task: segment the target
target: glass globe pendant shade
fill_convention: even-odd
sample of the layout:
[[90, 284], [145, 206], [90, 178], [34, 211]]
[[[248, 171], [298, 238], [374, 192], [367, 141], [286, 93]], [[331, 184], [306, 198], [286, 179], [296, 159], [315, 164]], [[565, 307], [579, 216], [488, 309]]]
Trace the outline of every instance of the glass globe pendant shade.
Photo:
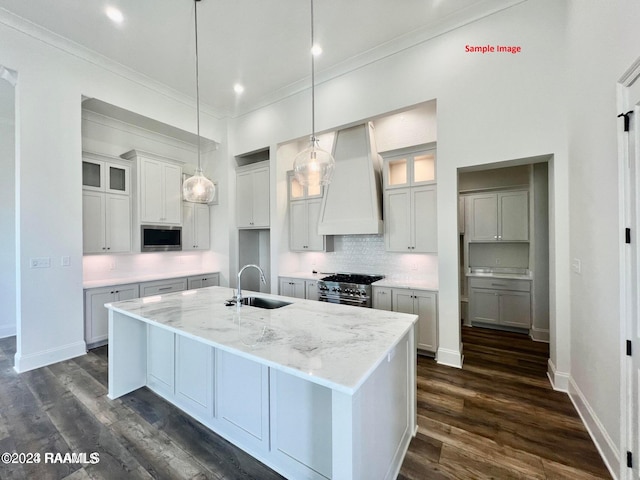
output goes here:
[[317, 140], [313, 136], [308, 147], [295, 156], [293, 169], [296, 180], [303, 186], [325, 186], [329, 184], [335, 167], [335, 161], [330, 153], [319, 147]]
[[201, 168], [198, 167], [193, 176], [187, 179], [183, 184], [183, 196], [185, 201], [197, 203], [209, 203], [214, 199], [216, 188], [212, 181], [205, 177]]

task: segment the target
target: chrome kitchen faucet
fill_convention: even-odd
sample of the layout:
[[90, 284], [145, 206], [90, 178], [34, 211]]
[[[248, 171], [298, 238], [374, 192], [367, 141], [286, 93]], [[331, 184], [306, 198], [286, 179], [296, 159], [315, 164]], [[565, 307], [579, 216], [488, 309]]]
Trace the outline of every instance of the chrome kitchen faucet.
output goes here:
[[260, 275], [260, 279], [262, 283], [266, 285], [266, 279], [263, 270], [258, 265], [252, 264], [248, 264], [240, 268], [242, 269], [238, 272], [237, 279], [237, 293], [234, 299], [237, 306], [241, 306], [243, 300], [241, 288], [241, 276], [245, 269], [250, 267], [255, 268], [259, 271]]

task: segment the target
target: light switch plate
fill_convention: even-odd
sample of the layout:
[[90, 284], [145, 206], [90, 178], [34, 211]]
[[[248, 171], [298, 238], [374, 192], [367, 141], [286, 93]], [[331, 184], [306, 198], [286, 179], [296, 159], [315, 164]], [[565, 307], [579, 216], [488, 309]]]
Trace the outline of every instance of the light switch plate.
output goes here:
[[581, 260], [577, 258], [574, 258], [572, 262], [572, 268], [573, 272], [578, 273], [576, 274], [581, 274]]
[[51, 266], [51, 261], [50, 257], [35, 257], [30, 259], [30, 268], [50, 268]]
[[70, 266], [70, 257], [68, 256], [62, 256], [61, 259], [61, 266], [66, 267], [66, 266]]

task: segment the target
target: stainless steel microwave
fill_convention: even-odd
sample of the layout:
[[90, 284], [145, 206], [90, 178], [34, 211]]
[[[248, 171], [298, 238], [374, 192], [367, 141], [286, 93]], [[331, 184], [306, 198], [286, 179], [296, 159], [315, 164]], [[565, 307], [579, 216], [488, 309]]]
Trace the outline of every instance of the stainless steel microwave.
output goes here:
[[181, 226], [168, 226], [146, 225], [141, 225], [141, 252], [148, 252], [171, 251], [178, 251], [182, 250], [182, 243]]

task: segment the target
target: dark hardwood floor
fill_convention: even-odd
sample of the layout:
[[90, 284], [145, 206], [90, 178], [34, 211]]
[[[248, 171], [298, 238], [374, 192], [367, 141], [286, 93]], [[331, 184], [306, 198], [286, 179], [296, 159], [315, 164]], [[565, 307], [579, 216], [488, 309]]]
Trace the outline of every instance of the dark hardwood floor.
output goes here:
[[[610, 478], [606, 469], [567, 396], [551, 389], [545, 376], [547, 352], [546, 345], [532, 342], [522, 336], [473, 329], [464, 329], [465, 366], [462, 370], [440, 366], [430, 359], [420, 358], [418, 362], [418, 435], [413, 439], [399, 479], [497, 479], [526, 478], [555, 479]], [[18, 375], [12, 370], [15, 338], [0, 339], [0, 452], [45, 453], [99, 453], [100, 461], [94, 464], [0, 464], [0, 479], [209, 479], [248, 479], [267, 480], [281, 477], [145, 388], [114, 401], [107, 399], [107, 351], [104, 347], [90, 351], [88, 355]]]

